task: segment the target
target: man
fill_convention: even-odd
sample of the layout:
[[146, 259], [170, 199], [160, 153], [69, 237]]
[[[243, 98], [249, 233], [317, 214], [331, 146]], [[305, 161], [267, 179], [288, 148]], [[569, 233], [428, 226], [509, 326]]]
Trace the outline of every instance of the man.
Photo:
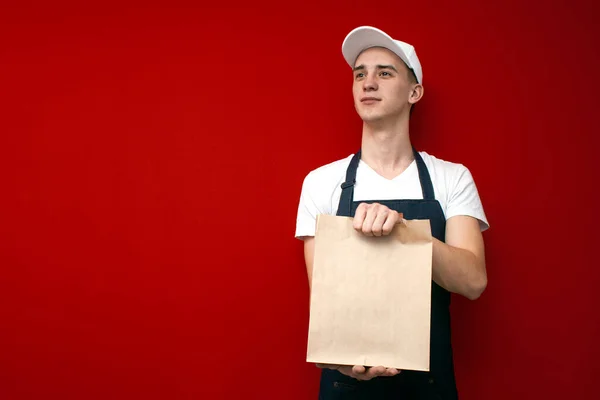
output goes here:
[[349, 33], [342, 44], [342, 53], [353, 72], [353, 93], [355, 109], [363, 121], [361, 148], [357, 153], [318, 168], [308, 174], [303, 183], [297, 218], [296, 236], [304, 241], [304, 251], [308, 277], [311, 283], [316, 219], [318, 213], [354, 217], [354, 228], [368, 236], [388, 235], [396, 223], [402, 223], [403, 219], [429, 219], [433, 235], [432, 274], [430, 372], [400, 371], [382, 366], [368, 368], [357, 366], [321, 365], [320, 399], [457, 399], [450, 334], [450, 293], [456, 293], [473, 300], [480, 296], [487, 284], [482, 232], [489, 227], [472, 175], [465, 166], [445, 161], [413, 148], [409, 134], [409, 120], [412, 108], [424, 95], [422, 68], [413, 46], [393, 39], [381, 30], [371, 27], [359, 27]]

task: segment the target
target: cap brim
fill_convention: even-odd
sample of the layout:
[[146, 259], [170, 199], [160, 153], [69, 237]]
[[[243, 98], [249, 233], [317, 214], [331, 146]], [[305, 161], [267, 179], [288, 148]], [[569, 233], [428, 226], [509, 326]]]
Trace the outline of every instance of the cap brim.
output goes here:
[[384, 32], [376, 28], [368, 26], [362, 26], [351, 31], [344, 40], [342, 46], [342, 53], [349, 66], [354, 69], [356, 60], [361, 53], [365, 50], [372, 47], [381, 47], [386, 48], [393, 52], [403, 60], [405, 64], [410, 65], [408, 58], [401, 47], [388, 35]]

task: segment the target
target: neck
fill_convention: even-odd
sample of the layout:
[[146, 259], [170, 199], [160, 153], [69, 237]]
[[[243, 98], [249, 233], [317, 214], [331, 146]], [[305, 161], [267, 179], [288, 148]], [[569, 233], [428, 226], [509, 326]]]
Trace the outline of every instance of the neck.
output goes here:
[[412, 162], [414, 158], [411, 141], [409, 135], [409, 124], [408, 118], [401, 118], [393, 121], [363, 122], [363, 128], [361, 150], [361, 160], [383, 176], [390, 179], [402, 173]]

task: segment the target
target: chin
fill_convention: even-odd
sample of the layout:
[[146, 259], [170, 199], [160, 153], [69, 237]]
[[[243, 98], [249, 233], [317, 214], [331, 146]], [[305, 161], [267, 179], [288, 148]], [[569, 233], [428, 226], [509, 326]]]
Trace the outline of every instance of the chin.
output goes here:
[[382, 120], [385, 116], [380, 113], [366, 112], [360, 112], [359, 115], [364, 122], [374, 122]]

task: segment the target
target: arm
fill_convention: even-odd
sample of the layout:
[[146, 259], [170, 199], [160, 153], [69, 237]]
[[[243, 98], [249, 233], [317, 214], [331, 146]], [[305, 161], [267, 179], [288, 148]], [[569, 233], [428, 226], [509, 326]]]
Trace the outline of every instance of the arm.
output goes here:
[[312, 289], [312, 275], [314, 255], [314, 237], [303, 237], [304, 245], [304, 257], [306, 266], [309, 285], [309, 289]]
[[446, 244], [433, 238], [433, 280], [448, 291], [460, 294], [471, 300], [477, 299], [487, 287], [487, 278], [483, 240], [478, 220], [468, 216], [455, 216], [446, 221]]
[[[478, 219], [467, 216], [457, 215], [447, 220], [446, 227], [446, 243], [433, 238], [433, 253], [432, 270], [433, 280], [448, 291], [460, 294], [472, 300], [477, 299], [484, 290], [487, 284], [487, 276], [485, 266], [483, 238], [480, 229]], [[354, 219], [354, 228], [367, 236], [381, 236], [390, 234], [395, 224], [403, 221], [402, 216], [395, 211], [377, 203], [371, 204], [362, 203], [357, 209]]]

